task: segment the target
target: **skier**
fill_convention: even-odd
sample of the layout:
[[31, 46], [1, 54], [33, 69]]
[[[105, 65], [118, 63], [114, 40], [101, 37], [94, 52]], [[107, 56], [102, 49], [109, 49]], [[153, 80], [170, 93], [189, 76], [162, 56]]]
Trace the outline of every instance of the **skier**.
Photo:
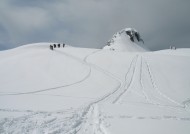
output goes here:
[[65, 44], [63, 42], [63, 47], [65, 47]]

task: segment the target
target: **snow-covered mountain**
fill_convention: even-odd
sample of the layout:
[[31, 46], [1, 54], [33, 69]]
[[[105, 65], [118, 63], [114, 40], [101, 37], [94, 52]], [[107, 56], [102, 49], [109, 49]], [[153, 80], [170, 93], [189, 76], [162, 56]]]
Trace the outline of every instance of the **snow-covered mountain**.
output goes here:
[[123, 29], [115, 34], [113, 36], [107, 43], [107, 45], [102, 49], [107, 49], [115, 51], [121, 51], [138, 52], [143, 52], [148, 50], [144, 48], [143, 44], [144, 42], [142, 38], [141, 37], [139, 32], [133, 28], [126, 28], [124, 29]]
[[55, 47], [52, 51], [49, 46], [56, 43], [44, 43], [30, 44], [13, 49], [0, 52], [0, 133], [5, 134], [9, 133], [18, 134], [42, 134], [46, 133], [59, 134], [122, 134], [130, 133], [131, 134], [158, 134], [162, 133], [169, 134], [190, 134], [190, 53], [190, 49], [181, 49], [171, 50], [171, 49], [153, 52], [145, 51], [141, 45], [137, 45], [135, 38], [132, 42], [129, 36], [124, 33], [129, 30], [125, 30], [112, 42], [110, 42], [110, 46], [116, 51], [109, 51], [106, 49], [97, 49], [77, 48], [66, 45], [58, 47], [57, 42]]

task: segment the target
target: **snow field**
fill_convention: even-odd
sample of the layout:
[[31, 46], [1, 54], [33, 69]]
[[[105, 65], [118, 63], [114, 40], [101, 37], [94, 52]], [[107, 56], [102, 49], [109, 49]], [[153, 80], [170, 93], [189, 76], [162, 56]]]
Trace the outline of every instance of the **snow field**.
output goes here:
[[94, 133], [98, 134], [121, 133], [119, 134], [132, 133], [165, 133], [180, 134], [178, 133], [188, 134], [190, 131], [189, 127], [190, 123], [189, 97], [190, 91], [189, 79], [190, 75], [189, 49], [180, 50], [180, 52], [174, 52], [170, 53], [171, 50], [160, 51], [156, 52], [119, 52], [95, 49], [77, 48], [67, 46], [64, 48], [57, 48], [52, 51], [49, 48], [49, 43], [44, 43], [40, 44], [33, 44], [24, 46], [0, 53], [0, 129], [0, 133], [43, 133], [52, 133], [77, 134], [75, 133], [88, 134]]

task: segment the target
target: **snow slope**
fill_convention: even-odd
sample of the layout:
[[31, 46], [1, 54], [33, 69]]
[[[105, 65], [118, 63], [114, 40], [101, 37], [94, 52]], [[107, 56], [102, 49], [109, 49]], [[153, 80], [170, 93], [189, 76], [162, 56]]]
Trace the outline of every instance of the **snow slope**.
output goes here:
[[59, 133], [70, 134], [124, 134], [128, 133], [155, 134], [165, 133], [180, 134], [190, 134], [190, 69], [190, 49], [165, 50], [153, 52], [148, 52], [140, 49], [133, 44], [132, 49], [126, 48], [127, 52], [115, 51], [110, 51], [103, 49], [97, 49], [77, 48], [69, 46], [54, 49], [53, 51], [48, 48], [51, 43], [39, 43], [27, 45], [6, 51], [0, 52], [0, 133], [15, 133], [32, 134], [51, 133], [55, 134]]

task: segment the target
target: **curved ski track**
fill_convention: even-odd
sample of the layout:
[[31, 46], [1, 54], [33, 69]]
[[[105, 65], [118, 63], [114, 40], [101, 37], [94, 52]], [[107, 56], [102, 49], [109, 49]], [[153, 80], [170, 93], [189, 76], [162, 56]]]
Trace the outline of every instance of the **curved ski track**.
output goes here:
[[[5, 94], [0, 94], [0, 96], [16, 95], [33, 94], [47, 91], [54, 90], [61, 88], [75, 85], [80, 83], [84, 81], [89, 78], [89, 77], [91, 74], [91, 67], [82, 60], [78, 58], [72, 56], [71, 58], [71, 55], [68, 55], [64, 53], [66, 56], [75, 60], [78, 62], [79, 62], [88, 66], [89, 67], [89, 71], [88, 72], [85, 76], [85, 77], [80, 80], [73, 83], [68, 84], [55, 87], [43, 89], [36, 90], [36, 91], [24, 92], [10, 93], [6, 94], [4, 93]], [[85, 56], [88, 57], [88, 56], [89, 55]], [[59, 52], [58, 50], [57, 52]]]

